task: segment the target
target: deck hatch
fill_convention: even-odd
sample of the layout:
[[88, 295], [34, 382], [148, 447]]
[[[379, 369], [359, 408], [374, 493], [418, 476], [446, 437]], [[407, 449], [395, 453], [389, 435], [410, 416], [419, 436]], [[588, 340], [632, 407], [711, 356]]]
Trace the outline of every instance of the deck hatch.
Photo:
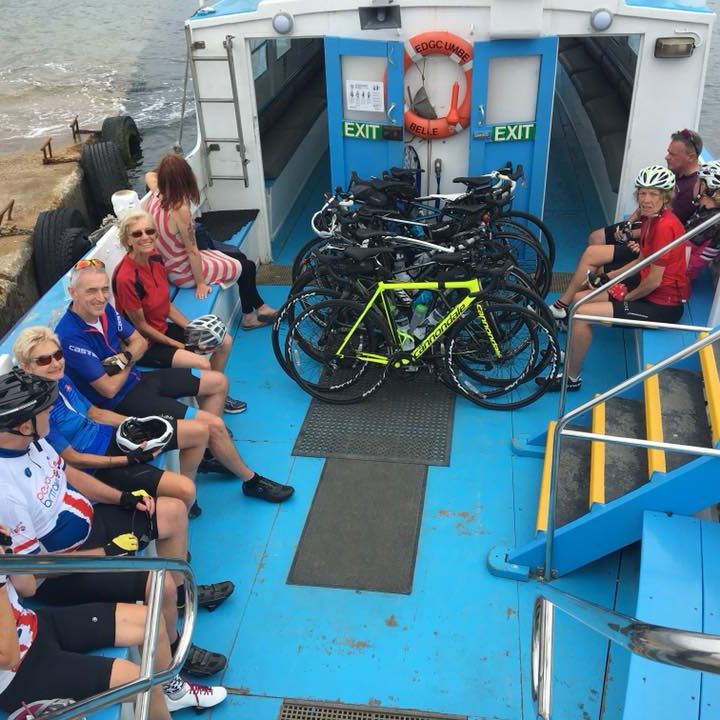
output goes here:
[[426, 372], [390, 377], [379, 390], [362, 402], [351, 405], [330, 405], [314, 399], [311, 403], [293, 449], [293, 455], [370, 460], [389, 462], [447, 466], [449, 462], [455, 394]]
[[459, 715], [431, 713], [413, 710], [407, 710], [380, 708], [375, 706], [365, 706], [329, 703], [294, 701], [284, 700], [279, 712], [278, 720], [467, 720], [467, 716]]
[[419, 465], [328, 459], [324, 466], [288, 578], [289, 584], [408, 594], [412, 591], [419, 532], [425, 494], [427, 467]]

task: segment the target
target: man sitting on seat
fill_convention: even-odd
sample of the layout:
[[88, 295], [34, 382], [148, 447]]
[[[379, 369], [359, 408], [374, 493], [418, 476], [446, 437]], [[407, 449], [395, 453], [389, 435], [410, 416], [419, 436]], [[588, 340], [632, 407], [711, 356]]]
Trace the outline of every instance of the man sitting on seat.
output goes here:
[[[0, 491], [3, 501], [0, 505], [0, 523], [9, 528], [13, 552], [20, 554], [77, 552], [82, 554], [111, 556], [132, 554], [155, 540], [158, 556], [183, 558], [187, 557], [187, 513], [184, 504], [176, 498], [160, 497], [156, 501], [141, 491], [119, 491], [81, 471], [66, 465], [44, 438], [49, 430], [49, 410], [58, 395], [57, 384], [16, 369], [0, 377]], [[35, 595], [48, 604], [67, 605], [88, 602], [146, 602], [149, 589], [149, 573], [106, 573], [47, 576], [38, 586]], [[163, 616], [171, 646], [177, 642], [177, 603], [185, 604], [184, 576], [168, 574], [163, 595]], [[226, 657], [193, 646], [184, 667], [189, 674], [211, 675], [225, 668]], [[226, 599], [235, 590], [232, 581], [198, 587], [200, 604], [211, 609]]]
[[[92, 258], [82, 260], [75, 265], [70, 274], [69, 287], [72, 302], [56, 328], [65, 356], [67, 372], [82, 394], [94, 405], [126, 415], [139, 417], [156, 414], [170, 415], [178, 419], [194, 417], [209, 426], [209, 448], [218, 462], [217, 471], [225, 470], [243, 479], [243, 494], [272, 502], [283, 502], [295, 492], [291, 486], [279, 484], [251, 470], [245, 463], [234, 446], [222, 419], [228, 386], [227, 378], [218, 371], [181, 368], [170, 368], [141, 373], [133, 368], [147, 350], [147, 342], [128, 320], [119, 315], [109, 302], [110, 284], [102, 261]], [[176, 399], [183, 397], [196, 397], [200, 409], [196, 411]]]

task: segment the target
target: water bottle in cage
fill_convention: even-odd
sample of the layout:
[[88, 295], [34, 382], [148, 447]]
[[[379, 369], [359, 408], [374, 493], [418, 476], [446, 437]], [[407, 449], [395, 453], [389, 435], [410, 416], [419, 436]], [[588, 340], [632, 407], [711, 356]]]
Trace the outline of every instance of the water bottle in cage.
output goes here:
[[[404, 256], [399, 253], [395, 256], [395, 260], [393, 266], [393, 280], [400, 282], [410, 282], [412, 279], [406, 270]], [[396, 290], [394, 293], [396, 303], [400, 306], [409, 307], [412, 302], [412, 297], [404, 290]]]
[[409, 327], [409, 331], [416, 339], [420, 340], [424, 338], [426, 333], [426, 322], [429, 306], [433, 299], [431, 291], [423, 290], [418, 293], [413, 301], [413, 311]]

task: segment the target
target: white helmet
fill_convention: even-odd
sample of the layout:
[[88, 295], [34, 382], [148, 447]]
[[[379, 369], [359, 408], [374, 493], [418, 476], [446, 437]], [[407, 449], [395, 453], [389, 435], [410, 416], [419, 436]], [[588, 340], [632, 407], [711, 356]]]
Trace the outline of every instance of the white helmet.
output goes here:
[[122, 422], [116, 432], [116, 441], [119, 448], [128, 453], [141, 449], [150, 451], [164, 448], [173, 437], [173, 427], [166, 419], [160, 416], [147, 416], [145, 417], [131, 417]]
[[213, 314], [207, 314], [198, 317], [191, 321], [185, 329], [185, 343], [188, 349], [196, 349], [201, 348], [206, 351], [212, 351], [221, 345], [227, 333], [227, 327], [223, 321], [217, 316]]
[[651, 188], [665, 190], [673, 190], [676, 182], [674, 173], [667, 168], [659, 165], [652, 165], [644, 168], [639, 172], [634, 183], [636, 188]]
[[704, 180], [707, 187], [712, 190], [720, 189], [720, 161], [714, 160], [708, 163], [701, 164], [699, 170], [698, 175], [700, 179]]

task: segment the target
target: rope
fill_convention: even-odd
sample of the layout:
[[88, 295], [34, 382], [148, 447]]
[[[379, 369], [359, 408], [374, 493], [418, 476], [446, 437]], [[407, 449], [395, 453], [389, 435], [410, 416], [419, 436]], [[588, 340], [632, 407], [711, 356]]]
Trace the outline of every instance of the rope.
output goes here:
[[28, 236], [33, 234], [33, 229], [24, 228], [20, 228], [14, 225], [9, 226], [0, 227], [0, 237], [13, 236], [26, 235]]

